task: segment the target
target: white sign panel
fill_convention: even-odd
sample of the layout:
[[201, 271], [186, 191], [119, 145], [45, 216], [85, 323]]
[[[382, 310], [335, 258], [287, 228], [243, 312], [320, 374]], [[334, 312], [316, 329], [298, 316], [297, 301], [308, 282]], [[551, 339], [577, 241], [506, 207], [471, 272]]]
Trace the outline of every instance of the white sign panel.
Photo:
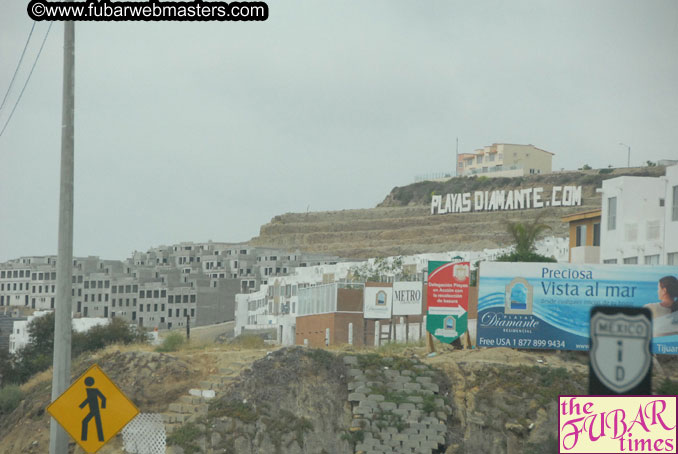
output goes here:
[[444, 195], [432, 195], [431, 204], [431, 215], [444, 214], [489, 211], [504, 211], [551, 207], [563, 207], [580, 206], [582, 202], [582, 186], [553, 186], [550, 193], [544, 191], [543, 187], [486, 191], [479, 191], [463, 193], [451, 193]]
[[391, 318], [392, 302], [392, 286], [366, 286], [364, 289], [364, 318], [378, 319]]
[[395, 282], [393, 285], [393, 315], [422, 315], [422, 303], [423, 299], [422, 294], [422, 282]]

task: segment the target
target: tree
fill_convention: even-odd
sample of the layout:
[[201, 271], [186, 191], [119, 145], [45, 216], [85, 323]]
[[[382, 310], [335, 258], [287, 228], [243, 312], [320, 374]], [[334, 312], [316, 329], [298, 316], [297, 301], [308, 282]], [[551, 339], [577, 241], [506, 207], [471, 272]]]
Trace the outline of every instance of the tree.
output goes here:
[[590, 170], [593, 168], [587, 164], [586, 164], [579, 170]]
[[[7, 371], [2, 370], [2, 383], [24, 383], [34, 374], [47, 369], [52, 365], [54, 340], [54, 312], [33, 319], [28, 325], [27, 329], [29, 336], [29, 342], [10, 357], [10, 366]], [[134, 325], [130, 325], [122, 319], [114, 318], [106, 325], [95, 326], [85, 333], [78, 333], [72, 332], [72, 354], [74, 358], [84, 352], [95, 351], [111, 344], [118, 343], [126, 344], [146, 341], [145, 333], [138, 331]]]
[[504, 254], [496, 259], [497, 261], [512, 262], [557, 262], [553, 257], [547, 257], [536, 253], [536, 242], [540, 235], [547, 230], [551, 230], [550, 226], [541, 222], [539, 216], [531, 222], [526, 223], [507, 221], [507, 231], [510, 235], [514, 243], [514, 251], [510, 253]]
[[656, 167], [657, 165], [657, 163], [655, 162], [653, 162], [649, 160], [646, 161], [648, 167]]

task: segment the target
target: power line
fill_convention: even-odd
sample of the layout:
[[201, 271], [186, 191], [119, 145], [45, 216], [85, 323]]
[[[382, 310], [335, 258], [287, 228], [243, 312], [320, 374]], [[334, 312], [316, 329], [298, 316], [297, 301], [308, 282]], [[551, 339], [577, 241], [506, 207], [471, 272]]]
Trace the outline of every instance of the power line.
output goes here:
[[9, 85], [6, 93], [0, 106], [0, 112], [4, 106], [6, 101], [22, 62], [33, 32], [35, 27], [36, 22], [33, 22], [33, 24], [20, 57], [19, 61], [13, 75]]
[[20, 101], [37, 63], [42, 51], [52, 26], [53, 22], [50, 22], [50, 24], [34, 61], [25, 83], [6, 122], [3, 128], [0, 132], [0, 136], [1, 138], [8, 125]]

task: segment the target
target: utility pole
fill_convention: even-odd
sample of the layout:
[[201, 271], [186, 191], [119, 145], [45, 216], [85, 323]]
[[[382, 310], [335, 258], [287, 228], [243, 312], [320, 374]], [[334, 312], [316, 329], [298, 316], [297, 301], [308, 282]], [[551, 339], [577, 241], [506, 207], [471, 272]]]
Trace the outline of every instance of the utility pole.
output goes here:
[[[57, 273], [57, 293], [55, 309], [55, 323], [52, 392], [52, 401], [56, 400], [69, 386], [71, 370], [71, 303], [73, 248], [73, 228], [74, 136], [74, 21], [64, 22], [64, 56], [63, 79], [62, 124], [60, 184]], [[57, 421], [51, 418], [49, 454], [67, 454], [69, 437]]]
[[456, 144], [455, 163], [455, 177], [458, 177], [459, 164], [458, 161], [458, 136], [456, 139]]
[[627, 147], [628, 151], [627, 163], [627, 167], [631, 168], [630, 167], [630, 155], [631, 149], [630, 145], [625, 144], [620, 142], [619, 145], [621, 145]]

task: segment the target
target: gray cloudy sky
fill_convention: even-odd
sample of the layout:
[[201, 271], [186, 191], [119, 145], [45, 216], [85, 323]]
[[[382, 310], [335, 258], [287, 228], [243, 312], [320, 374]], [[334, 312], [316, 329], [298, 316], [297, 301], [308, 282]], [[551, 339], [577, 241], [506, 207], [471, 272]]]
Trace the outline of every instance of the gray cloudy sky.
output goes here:
[[[182, 241], [243, 241], [257, 235], [259, 226], [282, 213], [374, 207], [393, 187], [412, 183], [415, 175], [453, 169], [456, 136], [462, 153], [496, 142], [529, 143], [555, 153], [554, 168], [626, 166], [626, 151], [618, 142], [632, 145], [632, 165], [678, 155], [678, 1], [657, 1], [335, 1], [271, 1], [269, 21], [244, 23], [131, 23], [105, 22], [76, 24], [76, 149], [74, 253], [121, 260], [135, 250]], [[61, 110], [63, 24], [55, 22], [26, 92], [0, 142], [0, 262], [21, 255], [56, 254]], [[0, 96], [4, 95], [31, 26], [23, 1], [4, 1], [0, 6]], [[49, 23], [39, 22], [7, 104], [0, 113], [0, 127], [4, 124]]]

